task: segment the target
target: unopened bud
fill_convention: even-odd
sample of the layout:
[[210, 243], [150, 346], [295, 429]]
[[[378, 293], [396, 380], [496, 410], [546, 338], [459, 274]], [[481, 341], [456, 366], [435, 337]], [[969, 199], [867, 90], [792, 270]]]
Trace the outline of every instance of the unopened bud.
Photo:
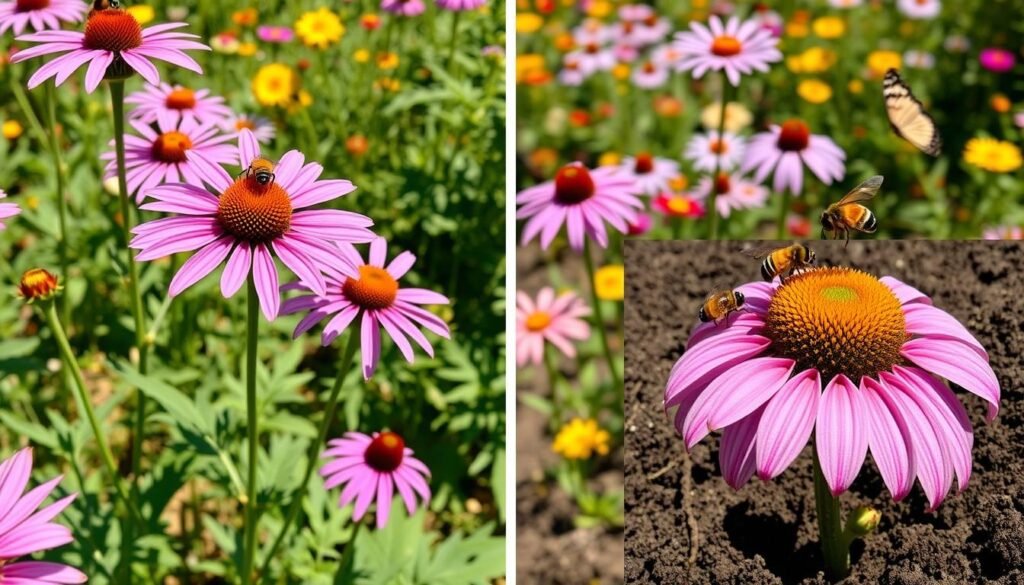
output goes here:
[[58, 283], [58, 277], [43, 269], [36, 268], [31, 269], [24, 273], [17, 287], [17, 292], [18, 296], [24, 299], [29, 303], [36, 301], [45, 301], [53, 298], [61, 289]]
[[872, 508], [863, 506], [855, 509], [851, 515], [847, 518], [846, 527], [847, 531], [858, 537], [863, 537], [869, 534], [875, 530], [880, 522], [881, 518], [881, 513]]

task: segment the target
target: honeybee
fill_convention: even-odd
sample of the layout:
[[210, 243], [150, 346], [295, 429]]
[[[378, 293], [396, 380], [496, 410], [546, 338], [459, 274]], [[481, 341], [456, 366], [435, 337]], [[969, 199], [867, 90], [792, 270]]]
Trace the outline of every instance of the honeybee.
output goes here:
[[804, 244], [795, 243], [789, 246], [781, 247], [768, 246], [764, 248], [743, 250], [746, 254], [757, 259], [764, 259], [761, 268], [761, 275], [765, 281], [770, 281], [778, 275], [783, 282], [789, 276], [810, 267], [816, 260], [815, 253]]
[[89, 15], [90, 17], [93, 13], [109, 9], [120, 9], [120, 2], [117, 0], [94, 0], [92, 8]]
[[272, 184], [276, 177], [274, 171], [275, 163], [267, 159], [257, 157], [252, 162], [248, 168], [243, 173], [247, 177], [254, 177], [257, 183], [262, 186], [266, 186]]
[[873, 176], [862, 183], [849, 192], [838, 202], [830, 205], [823, 211], [820, 219], [822, 228], [822, 237], [824, 238], [826, 231], [833, 239], [837, 239], [841, 231], [845, 236], [846, 243], [844, 247], [849, 243], [851, 229], [865, 233], [875, 233], [877, 226], [877, 218], [873, 212], [859, 202], [868, 200], [875, 196], [883, 182], [883, 176]]
[[717, 323], [723, 318], [727, 321], [730, 314], [741, 309], [746, 299], [742, 293], [726, 288], [725, 289], [717, 288], [711, 291], [707, 296], [698, 311], [698, 317], [700, 321], [705, 323], [713, 321]]

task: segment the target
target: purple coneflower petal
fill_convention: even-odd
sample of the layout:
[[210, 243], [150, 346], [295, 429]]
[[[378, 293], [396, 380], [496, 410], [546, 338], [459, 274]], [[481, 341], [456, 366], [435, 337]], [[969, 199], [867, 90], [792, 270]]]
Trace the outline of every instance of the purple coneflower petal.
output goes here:
[[729, 486], [737, 490], [745, 484], [754, 474], [757, 457], [757, 441], [758, 427], [765, 409], [763, 405], [737, 422], [725, 428], [720, 442], [719, 455], [720, 465], [723, 477]]
[[233, 242], [231, 238], [224, 237], [207, 245], [185, 262], [172, 280], [168, 293], [172, 297], [176, 296], [209, 274], [226, 258], [231, 249]]
[[744, 334], [757, 335], [761, 333], [765, 326], [764, 319], [754, 311], [741, 311], [727, 318], [728, 323], [717, 323], [713, 322], [703, 323], [698, 323], [691, 332], [688, 342], [688, 348], [709, 339], [723, 335], [730, 335], [738, 332]]
[[677, 406], [691, 394], [695, 396], [717, 377], [737, 364], [761, 354], [772, 343], [765, 337], [738, 332], [734, 335], [720, 335], [697, 344], [687, 350], [673, 367], [665, 393], [665, 408]]
[[890, 276], [882, 276], [879, 280], [891, 289], [903, 305], [914, 303], [922, 303], [931, 305], [931, 301], [929, 297], [915, 288]]
[[378, 482], [376, 498], [376, 527], [380, 529], [386, 526], [389, 516], [394, 490], [394, 483], [390, 475], [382, 474]]
[[884, 483], [895, 501], [901, 501], [912, 489], [915, 475], [913, 454], [910, 444], [910, 434], [901, 411], [891, 410], [882, 396], [883, 390], [880, 384], [869, 378], [863, 378], [861, 389], [861, 404], [867, 417], [868, 446]]
[[253, 251], [253, 277], [257, 294], [263, 314], [269, 320], [275, 319], [279, 311], [280, 304], [279, 287], [277, 270], [271, 255], [265, 244], [258, 244]]
[[958, 321], [950, 314], [931, 305], [920, 303], [914, 303], [903, 306], [903, 311], [906, 321], [907, 332], [915, 337], [934, 338], [943, 338], [957, 340], [971, 347], [987, 362], [989, 357], [986, 351], [973, 335]]
[[24, 561], [9, 564], [3, 567], [4, 582], [13, 585], [53, 584], [60, 585], [66, 585], [86, 583], [88, 577], [78, 570], [68, 566], [50, 562], [40, 561]]
[[378, 472], [373, 472], [368, 481], [364, 484], [362, 489], [356, 499], [353, 511], [353, 519], [357, 521], [364, 516], [377, 493], [377, 487], [380, 482], [386, 481], [386, 477], [382, 474]]
[[821, 392], [820, 374], [816, 370], [810, 369], [799, 373], [785, 383], [765, 407], [763, 416], [757, 430], [756, 466], [758, 477], [763, 480], [770, 480], [782, 473], [796, 458], [807, 444], [815, 425]]
[[857, 476], [866, 456], [868, 447], [868, 434], [866, 430], [869, 421], [864, 413], [858, 388], [844, 375], [840, 374], [827, 385], [820, 399], [816, 428], [816, 446], [822, 472], [833, 496], [837, 496], [847, 490]]
[[244, 283], [250, 272], [252, 264], [252, 252], [251, 245], [247, 242], [240, 242], [236, 247], [227, 262], [223, 272], [220, 284], [222, 294], [225, 298], [229, 298], [238, 292]]
[[998, 381], [989, 363], [970, 346], [959, 341], [936, 338], [922, 338], [909, 341], [901, 347], [901, 355], [915, 364], [929, 371], [933, 372], [962, 387], [966, 390], [986, 400], [989, 404], [986, 418], [989, 423], [997, 416], [999, 408], [1000, 390]]

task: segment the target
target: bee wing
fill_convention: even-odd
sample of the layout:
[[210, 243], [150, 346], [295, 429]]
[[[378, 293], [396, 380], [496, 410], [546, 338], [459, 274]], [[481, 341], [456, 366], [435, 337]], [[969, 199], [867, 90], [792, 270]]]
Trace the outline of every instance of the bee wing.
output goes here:
[[756, 259], [764, 259], [776, 251], [787, 246], [771, 245], [756, 247], [746, 248], [741, 251], [743, 254]]
[[848, 193], [835, 205], [839, 207], [850, 204], [866, 201], [874, 197], [879, 190], [884, 180], [883, 176], [877, 175], [871, 177], [860, 184]]

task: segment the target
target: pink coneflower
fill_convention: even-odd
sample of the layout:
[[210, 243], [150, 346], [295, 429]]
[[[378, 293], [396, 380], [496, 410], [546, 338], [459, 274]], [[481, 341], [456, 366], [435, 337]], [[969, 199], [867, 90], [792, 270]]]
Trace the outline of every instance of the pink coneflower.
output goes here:
[[[216, 123], [199, 125], [193, 120], [183, 120], [180, 126], [166, 115], [155, 122], [156, 130], [150, 125], [140, 120], [131, 120], [130, 123], [139, 135], [125, 135], [127, 180], [128, 194], [135, 194], [137, 202], [141, 203], [151, 188], [164, 183], [173, 183], [184, 181], [194, 185], [201, 185], [203, 176], [197, 165], [223, 164], [238, 165], [238, 157], [235, 147], [224, 143], [234, 140], [234, 135], [223, 134]], [[109, 179], [117, 176], [116, 151], [112, 150], [101, 155], [102, 159], [108, 161], [105, 171], [105, 178]]]
[[451, 11], [462, 11], [477, 10], [486, 4], [487, 0], [435, 0], [439, 8]]
[[670, 159], [655, 157], [646, 152], [642, 152], [633, 157], [626, 157], [618, 167], [620, 176], [628, 178], [634, 182], [634, 193], [652, 196], [656, 195], [660, 192], [669, 189], [670, 183], [680, 175], [679, 163]]
[[955, 474], [960, 491], [966, 487], [971, 471], [972, 431], [964, 408], [941, 377], [988, 401], [988, 421], [997, 415], [1000, 389], [984, 348], [952, 315], [934, 307], [926, 295], [893, 277], [878, 278], [847, 267], [809, 269], [780, 283], [749, 283], [738, 288], [746, 298], [743, 311], [728, 323], [701, 323], [691, 333], [686, 352], [672, 369], [665, 394], [665, 407], [678, 407], [674, 422], [689, 449], [713, 430], [725, 429], [720, 449], [721, 472], [729, 485], [738, 490], [755, 472], [764, 480], [776, 477], [797, 457], [813, 432], [823, 475], [834, 496], [850, 487], [870, 450], [886, 486], [897, 502], [909, 493], [917, 477], [933, 510], [942, 502]]
[[675, 69], [676, 65], [682, 60], [684, 54], [680, 52], [670, 44], [656, 46], [651, 52], [651, 60], [655, 63], [666, 68]]
[[157, 85], [148, 85], [141, 91], [132, 93], [125, 99], [125, 103], [136, 105], [131, 112], [131, 118], [149, 124], [161, 119], [163, 127], [173, 127], [185, 120], [191, 121], [192, 125], [220, 123], [233, 114], [231, 109], [225, 105], [224, 97], [212, 96], [209, 89], [194, 90], [180, 85], [172, 86], [165, 83]]
[[31, 25], [36, 32], [41, 32], [45, 30], [60, 30], [62, 23], [80, 23], [88, 8], [82, 0], [12, 0], [0, 3], [0, 36], [11, 29], [17, 35], [22, 34], [27, 26]]
[[678, 219], [690, 219], [703, 217], [705, 210], [703, 205], [693, 195], [686, 193], [679, 193], [666, 191], [659, 194], [652, 200], [652, 208], [667, 217]]
[[330, 440], [323, 456], [335, 458], [320, 469], [320, 475], [325, 478], [325, 490], [344, 485], [339, 500], [339, 507], [343, 508], [354, 502], [353, 520], [360, 521], [367, 511], [371, 503], [376, 502], [376, 528], [383, 529], [387, 523], [395, 490], [399, 493], [410, 516], [416, 513], [418, 495], [424, 507], [430, 502], [431, 494], [426, 479], [432, 474], [425, 464], [413, 457], [413, 451], [405, 446], [404, 440], [396, 433], [386, 431], [370, 436], [356, 432], [347, 432], [343, 438]]
[[863, 0], [828, 0], [828, 4], [833, 8], [844, 9], [849, 9], [861, 6], [863, 4]]
[[49, 31], [18, 37], [17, 41], [41, 43], [36, 46], [18, 52], [10, 59], [14, 64], [36, 57], [58, 53], [63, 54], [39, 68], [29, 80], [28, 87], [32, 89], [52, 77], [56, 77], [56, 85], [61, 85], [78, 69], [88, 64], [85, 80], [85, 90], [91, 94], [104, 78], [123, 79], [135, 71], [152, 84], [160, 83], [159, 72], [150, 59], [165, 61], [202, 75], [202, 69], [197, 62], [186, 54], [184, 50], [211, 50], [207, 46], [194, 41], [199, 36], [171, 31], [187, 26], [187, 23], [167, 23], [143, 29], [132, 15], [122, 9], [108, 8], [93, 12], [86, 22], [84, 31]]
[[763, 28], [771, 33], [773, 37], [781, 37], [783, 33], [784, 20], [778, 12], [766, 8], [762, 8], [756, 10], [752, 16], [759, 24]]
[[229, 133], [239, 134], [244, 130], [250, 130], [261, 144], [266, 144], [272, 141], [276, 135], [276, 128], [271, 120], [265, 117], [231, 113], [223, 122], [221, 125], [222, 130]]
[[579, 46], [594, 45], [602, 46], [608, 43], [612, 40], [612, 31], [610, 27], [604, 25], [600, 20], [589, 18], [578, 26], [572, 32], [574, 43]]
[[567, 55], [563, 64], [563, 68], [558, 75], [559, 82], [563, 85], [570, 87], [575, 87], [580, 85], [590, 76], [581, 70], [579, 60], [576, 56]]
[[381, 0], [381, 9], [397, 15], [409, 17], [417, 16], [421, 14], [425, 11], [425, 6], [422, 0]]
[[713, 188], [716, 193], [715, 204], [718, 213], [723, 217], [729, 217], [731, 210], [744, 210], [764, 207], [769, 195], [768, 189], [759, 184], [748, 181], [740, 175], [730, 175], [726, 173], [720, 173], [714, 182], [710, 176], [703, 177], [694, 191], [694, 197], [706, 202], [711, 193]]
[[608, 71], [615, 67], [618, 61], [614, 49], [595, 44], [589, 44], [583, 46], [579, 49], [566, 54], [566, 61], [573, 60], [576, 64], [578, 69], [587, 77], [599, 71]]
[[550, 343], [569, 358], [575, 357], [576, 351], [573, 342], [583, 341], [590, 336], [590, 327], [584, 319], [591, 314], [591, 310], [574, 292], [564, 292], [556, 298], [554, 290], [548, 286], [540, 290], [535, 301], [524, 291], [517, 291], [516, 346], [516, 360], [519, 368], [531, 363], [539, 366], [544, 363], [544, 343]]
[[667, 82], [669, 78], [669, 69], [650, 60], [648, 60], [638, 67], [635, 68], [632, 74], [632, 80], [635, 86], [644, 89], [655, 89], [664, 86]]
[[[372, 377], [381, 356], [381, 327], [386, 332], [409, 363], [414, 361], [414, 350], [408, 338], [416, 342], [430, 357], [434, 356], [433, 347], [419, 328], [424, 328], [446, 339], [450, 338], [449, 328], [442, 319], [424, 309], [419, 305], [443, 305], [449, 302], [445, 296], [426, 289], [399, 287], [399, 281], [413, 266], [416, 257], [410, 252], [403, 252], [387, 264], [387, 242], [382, 238], [374, 238], [371, 243], [368, 263], [351, 244], [341, 243], [333, 252], [333, 258], [325, 265], [326, 291], [287, 300], [282, 308], [283, 314], [311, 311], [295, 328], [293, 338], [298, 337], [326, 318], [331, 317], [322, 334], [322, 345], [328, 346], [353, 323], [360, 329], [361, 341], [362, 371], [365, 379]], [[307, 291], [312, 289], [305, 283], [296, 283], [286, 288]]]
[[797, 196], [803, 191], [803, 164], [826, 185], [842, 179], [845, 173], [845, 153], [829, 137], [811, 134], [807, 125], [800, 120], [792, 119], [779, 126], [773, 125], [768, 132], [757, 134], [747, 144], [742, 171], [748, 173], [756, 169], [754, 180], [760, 183], [764, 182], [768, 175], [774, 171], [773, 190], [780, 193], [786, 189]]
[[652, 220], [649, 214], [641, 212], [637, 214], [636, 220], [629, 223], [627, 234], [631, 236], [638, 236], [646, 234], [652, 228]]
[[999, 226], [997, 227], [987, 228], [983, 230], [982, 239], [989, 240], [1020, 240], [1024, 239], [1024, 228], [1017, 226]]
[[257, 38], [264, 42], [279, 44], [288, 43], [294, 40], [294, 32], [292, 28], [285, 26], [280, 26], [262, 25], [257, 28]]
[[37, 584], [73, 584], [84, 583], [88, 580], [85, 574], [69, 566], [52, 562], [34, 561], [10, 562], [14, 559], [65, 545], [74, 541], [71, 531], [65, 526], [51, 522], [76, 498], [77, 494], [71, 494], [38, 511], [35, 510], [57, 487], [63, 476], [59, 476], [24, 493], [32, 472], [32, 450], [27, 448], [19, 451], [0, 464], [0, 506], [4, 510], [0, 530], [0, 583], [24, 585]]
[[1011, 70], [1015, 66], [1016, 60], [1015, 55], [1010, 51], [1000, 48], [988, 48], [981, 51], [979, 58], [981, 65], [987, 70], [998, 73], [1005, 73]]
[[[148, 222], [135, 227], [131, 247], [141, 251], [136, 259], [146, 261], [182, 252], [198, 250], [178, 271], [170, 285], [168, 294], [176, 296], [203, 278], [227, 260], [220, 284], [224, 298], [233, 297], [251, 273], [264, 315], [272, 321], [278, 314], [280, 299], [275, 255], [310, 288], [319, 294], [326, 294], [323, 267], [334, 260], [328, 242], [369, 242], [374, 236], [368, 229], [373, 221], [359, 214], [338, 210], [315, 210], [295, 211], [338, 198], [356, 189], [348, 180], [318, 180], [323, 168], [317, 163], [304, 164], [305, 156], [295, 149], [286, 153], [274, 169], [271, 183], [261, 184], [258, 174], [246, 173], [234, 180], [224, 169], [189, 151], [185, 154], [200, 182], [162, 185], [143, 194], [157, 201], [143, 204], [140, 209], [177, 214], [177, 216]], [[245, 130], [240, 134], [238, 155], [243, 168], [249, 168], [253, 161], [261, 156], [259, 144], [251, 132]]]
[[[4, 203], [0, 202], [0, 231], [6, 228], [2, 220], [8, 219], [18, 215], [22, 212], [20, 208], [16, 203]], [[3, 190], [0, 190], [0, 201], [8, 196], [6, 194]]]
[[735, 168], [741, 163], [746, 147], [746, 143], [742, 138], [731, 132], [724, 132], [721, 140], [717, 131], [709, 131], [702, 134], [695, 134], [688, 143], [683, 154], [684, 158], [690, 161], [695, 170], [709, 172], [714, 172], [716, 165], [719, 170], [730, 170]]
[[750, 74], [754, 70], [767, 72], [770, 63], [782, 60], [782, 54], [777, 48], [778, 41], [769, 30], [763, 29], [755, 19], [741, 21], [733, 15], [724, 26], [718, 16], [711, 16], [708, 26], [691, 21], [690, 32], [677, 33], [674, 47], [686, 56], [676, 67], [681, 71], [692, 70], [693, 78], [701, 78], [709, 70], [719, 71], [724, 70], [731, 84], [737, 87], [742, 74]]
[[608, 246], [608, 240], [605, 222], [621, 233], [626, 233], [629, 223], [635, 221], [637, 210], [643, 209], [643, 203], [633, 194], [636, 190], [632, 180], [619, 174], [619, 169], [610, 166], [590, 171], [579, 162], [561, 167], [554, 180], [527, 189], [517, 194], [517, 219], [528, 219], [523, 229], [522, 238], [523, 246], [539, 235], [541, 246], [546, 250], [564, 224], [567, 228], [570, 246], [578, 251], [583, 249], [586, 236], [593, 238], [603, 248]]
[[932, 19], [939, 15], [941, 11], [941, 2], [938, 0], [897, 0], [897, 7], [900, 12], [907, 17], [913, 19]]

